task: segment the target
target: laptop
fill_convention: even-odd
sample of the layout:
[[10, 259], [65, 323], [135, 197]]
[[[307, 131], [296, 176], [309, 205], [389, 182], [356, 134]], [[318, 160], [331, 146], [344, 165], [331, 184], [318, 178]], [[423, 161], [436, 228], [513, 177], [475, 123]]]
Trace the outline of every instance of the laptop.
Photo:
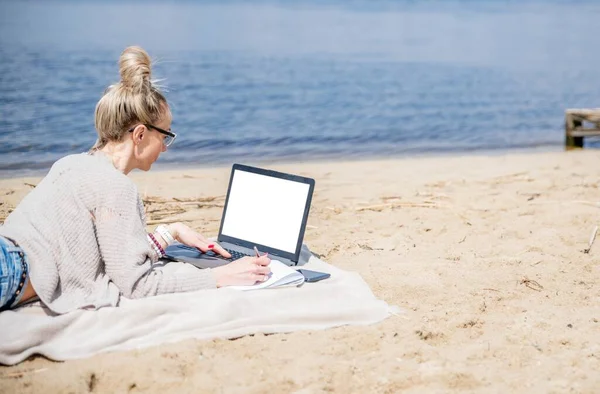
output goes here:
[[226, 259], [211, 251], [204, 253], [195, 248], [180, 244], [171, 245], [165, 250], [167, 258], [192, 264], [201, 268], [211, 268], [227, 264], [244, 256], [255, 256], [254, 246], [258, 249], [261, 255], [268, 252], [270, 258], [294, 267], [300, 263], [302, 245], [315, 184], [314, 179], [240, 164], [233, 164], [217, 241], [224, 248], [232, 254], [232, 258]]

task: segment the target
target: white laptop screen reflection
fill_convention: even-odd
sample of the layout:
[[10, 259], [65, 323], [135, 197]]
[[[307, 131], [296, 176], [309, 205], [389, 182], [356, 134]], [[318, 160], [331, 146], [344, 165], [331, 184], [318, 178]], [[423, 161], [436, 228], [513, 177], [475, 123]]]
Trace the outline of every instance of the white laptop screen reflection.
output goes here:
[[222, 234], [249, 242], [263, 245], [290, 253], [295, 253], [301, 225], [309, 190], [309, 185], [301, 183], [238, 170], [235, 169], [222, 230]]

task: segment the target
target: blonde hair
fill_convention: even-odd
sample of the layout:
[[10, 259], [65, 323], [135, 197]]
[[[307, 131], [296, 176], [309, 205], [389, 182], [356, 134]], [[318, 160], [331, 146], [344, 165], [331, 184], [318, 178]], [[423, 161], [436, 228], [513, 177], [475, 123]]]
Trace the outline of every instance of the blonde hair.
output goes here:
[[102, 149], [109, 141], [121, 141], [130, 128], [138, 124], [154, 123], [170, 110], [166, 99], [151, 79], [151, 59], [145, 50], [137, 46], [132, 46], [125, 49], [122, 53], [119, 60], [119, 69], [121, 81], [108, 87], [96, 106], [95, 115], [95, 127], [99, 138], [91, 150]]

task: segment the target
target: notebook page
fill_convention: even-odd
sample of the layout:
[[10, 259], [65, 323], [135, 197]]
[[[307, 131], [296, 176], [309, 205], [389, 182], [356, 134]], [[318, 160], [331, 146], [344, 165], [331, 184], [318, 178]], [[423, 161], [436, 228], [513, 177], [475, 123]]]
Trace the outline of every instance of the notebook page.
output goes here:
[[301, 273], [300, 273], [277, 260], [272, 260], [269, 266], [271, 270], [271, 275], [267, 281], [253, 285], [243, 286], [231, 286], [227, 287], [239, 290], [257, 290], [272, 287], [276, 287], [294, 283], [298, 285], [304, 282], [304, 278]]

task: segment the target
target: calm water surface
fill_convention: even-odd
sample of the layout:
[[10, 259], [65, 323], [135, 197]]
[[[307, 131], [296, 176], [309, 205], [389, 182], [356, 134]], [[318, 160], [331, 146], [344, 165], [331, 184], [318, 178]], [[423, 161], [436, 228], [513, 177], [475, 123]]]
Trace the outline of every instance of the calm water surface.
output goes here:
[[563, 113], [566, 107], [600, 107], [600, 54], [598, 50], [600, 3], [589, 1], [419, 1], [375, 2], [367, 0], [346, 2], [230, 2], [52, 1], [0, 2], [0, 176], [46, 171], [60, 156], [87, 150], [96, 139], [93, 123], [94, 107], [106, 86], [118, 80], [117, 58], [126, 45], [140, 44], [159, 60], [153, 72], [168, 88], [178, 140], [159, 161], [164, 164], [223, 164], [245, 162], [396, 156], [427, 153], [530, 148], [555, 151], [564, 145]]

